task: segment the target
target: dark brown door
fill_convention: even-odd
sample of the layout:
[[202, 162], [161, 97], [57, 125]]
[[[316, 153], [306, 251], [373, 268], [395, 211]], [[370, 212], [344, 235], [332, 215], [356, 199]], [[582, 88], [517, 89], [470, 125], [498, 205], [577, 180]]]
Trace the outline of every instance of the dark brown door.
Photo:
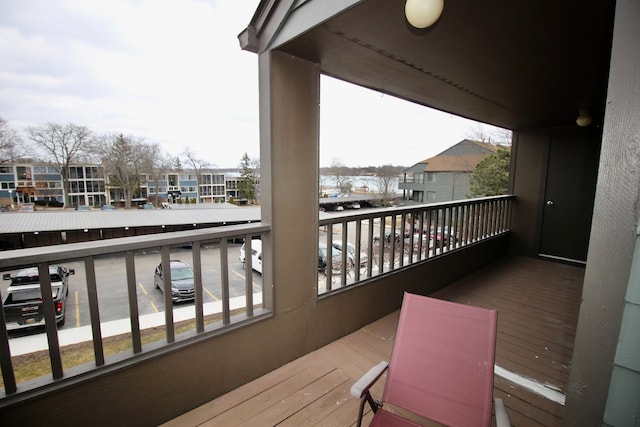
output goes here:
[[599, 138], [591, 137], [585, 134], [577, 136], [556, 136], [551, 138], [548, 155], [548, 168], [546, 180], [540, 247], [539, 251], [540, 255], [569, 261], [586, 262], [596, 184], [599, 154]]

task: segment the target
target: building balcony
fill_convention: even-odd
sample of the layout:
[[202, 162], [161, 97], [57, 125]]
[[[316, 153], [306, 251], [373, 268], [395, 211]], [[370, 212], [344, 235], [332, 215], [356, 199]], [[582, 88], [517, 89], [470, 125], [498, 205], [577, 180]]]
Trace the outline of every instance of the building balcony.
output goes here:
[[[584, 273], [583, 268], [525, 257], [505, 257], [480, 271], [431, 294], [438, 298], [498, 310], [498, 331], [493, 395], [503, 398], [512, 426], [562, 426], [564, 398], [566, 392]], [[349, 389], [368, 369], [382, 360], [389, 360], [399, 313], [396, 311], [356, 331], [170, 421], [162, 426], [234, 425], [354, 425], [357, 419], [359, 400], [350, 396]], [[374, 397], [382, 397], [382, 380], [375, 385]], [[366, 424], [372, 416], [370, 412], [364, 419]]]
[[[273, 260], [279, 253], [272, 249], [270, 224], [258, 223], [62, 245], [0, 252], [0, 268], [4, 272], [35, 265], [45, 273], [49, 264], [76, 263], [72, 290], [86, 289], [86, 298], [67, 299], [68, 323], [75, 312], [88, 319], [88, 342], [69, 343], [65, 338], [69, 325], [57, 330], [53, 311], [44, 310], [45, 330], [27, 339], [38, 339], [45, 344], [37, 356], [15, 354], [15, 336], [0, 333], [0, 359], [4, 388], [0, 400], [2, 419], [17, 422], [35, 412], [56, 414], [69, 425], [80, 424], [87, 420], [107, 419], [116, 412], [126, 419], [123, 425], [158, 425], [223, 395], [398, 310], [403, 292], [429, 294], [502, 258], [507, 253], [512, 195], [474, 200], [338, 214], [318, 221], [317, 242], [328, 247], [326, 268], [318, 270], [315, 250], [303, 257], [304, 267], [289, 263], [282, 271]], [[143, 315], [148, 269], [139, 267], [150, 254], [167, 266], [177, 250], [190, 252], [195, 275], [195, 302], [187, 307], [173, 306], [169, 281], [159, 285], [165, 288], [154, 325]], [[248, 257], [243, 268], [244, 292], [232, 289], [230, 267], [237, 259], [238, 241], [262, 238], [262, 274], [252, 273], [252, 257]], [[111, 282], [116, 282], [121, 295], [116, 304], [129, 315], [123, 320], [126, 328], [114, 337], [107, 325]], [[52, 306], [51, 283], [40, 281], [43, 307]], [[36, 375], [24, 373], [33, 364], [36, 356], [47, 372]], [[334, 243], [353, 244], [355, 255], [333, 249]], [[288, 281], [286, 275], [298, 270], [309, 282]], [[218, 285], [215, 304], [206, 301], [213, 287]], [[112, 342], [120, 339], [123, 347], [113, 352]], [[74, 356], [81, 352], [89, 354], [88, 360]], [[8, 329], [4, 319], [0, 319], [3, 332]], [[214, 247], [215, 257], [205, 250]]]

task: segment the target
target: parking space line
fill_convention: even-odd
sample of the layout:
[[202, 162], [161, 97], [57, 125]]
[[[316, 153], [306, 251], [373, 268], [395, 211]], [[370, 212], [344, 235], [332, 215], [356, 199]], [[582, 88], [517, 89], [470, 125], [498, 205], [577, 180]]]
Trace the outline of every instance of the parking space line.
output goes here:
[[150, 303], [155, 313], [158, 313], [159, 311], [157, 307], [155, 305], [153, 301], [150, 301]]
[[[149, 302], [151, 306], [155, 313], [158, 313], [159, 311], [158, 309], [151, 298], [149, 298]], [[141, 281], [138, 284], [145, 296], [148, 296], [148, 294]]]
[[204, 291], [216, 301], [220, 301], [219, 300], [212, 292], [210, 292], [207, 288], [203, 287]]
[[245, 275], [241, 274], [236, 271], [232, 271], [232, 273], [241, 278], [244, 280], [245, 279]]
[[148, 294], [145, 289], [142, 283], [140, 281], [138, 284], [140, 288], [144, 294], [144, 295], [148, 296]]

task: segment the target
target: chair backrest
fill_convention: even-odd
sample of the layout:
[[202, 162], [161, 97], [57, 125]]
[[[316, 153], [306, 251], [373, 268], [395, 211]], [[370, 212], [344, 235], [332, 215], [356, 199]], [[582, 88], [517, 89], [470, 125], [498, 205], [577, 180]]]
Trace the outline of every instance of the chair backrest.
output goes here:
[[489, 426], [491, 422], [497, 315], [496, 311], [405, 293], [382, 400], [443, 424], [462, 426]]

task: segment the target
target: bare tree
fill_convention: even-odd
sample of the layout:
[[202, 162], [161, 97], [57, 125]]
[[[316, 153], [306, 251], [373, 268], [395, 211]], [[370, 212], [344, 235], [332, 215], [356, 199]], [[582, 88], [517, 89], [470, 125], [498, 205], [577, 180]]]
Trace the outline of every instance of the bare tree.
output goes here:
[[175, 161], [173, 157], [168, 154], [163, 154], [159, 145], [157, 144], [150, 144], [149, 149], [149, 157], [146, 168], [150, 179], [153, 181], [155, 190], [154, 204], [157, 208], [158, 204], [158, 191], [160, 187], [160, 183], [164, 178], [173, 168]]
[[[204, 160], [198, 159], [194, 152], [188, 147], [184, 149], [183, 155], [186, 161], [193, 170], [196, 176], [198, 194], [200, 194], [200, 186], [202, 183], [202, 172], [204, 168], [208, 167], [208, 163]], [[200, 202], [199, 198], [195, 200], [197, 204]]]
[[481, 123], [476, 123], [468, 130], [468, 138], [473, 140], [497, 145], [497, 144], [504, 145], [511, 145], [512, 135], [512, 130], [501, 128], [489, 129]]
[[341, 192], [351, 192], [352, 184], [350, 180], [347, 176], [347, 168], [339, 158], [333, 158], [329, 170], [332, 175], [335, 179], [336, 184], [336, 188]]
[[148, 164], [152, 149], [142, 141], [133, 137], [120, 134], [104, 138], [105, 144], [102, 148], [103, 152], [103, 163], [110, 187], [121, 190], [124, 200], [126, 209], [131, 208], [133, 199], [135, 195], [140, 193], [143, 182], [144, 173], [146, 172], [145, 168]]
[[388, 206], [393, 198], [395, 197], [394, 184], [394, 180], [397, 176], [396, 169], [391, 165], [384, 165], [379, 167], [376, 178], [377, 180], [378, 192], [382, 198], [382, 202], [383, 206]]
[[22, 139], [16, 131], [8, 126], [8, 122], [0, 116], [0, 164], [10, 163], [16, 160], [16, 159], [25, 155], [27, 151]]
[[64, 206], [68, 208], [69, 202], [69, 167], [76, 159], [91, 139], [91, 132], [87, 127], [69, 123], [65, 125], [50, 122], [46, 124], [26, 128], [26, 132], [30, 140], [34, 142], [56, 165], [58, 173], [60, 173], [63, 183], [63, 192]]

